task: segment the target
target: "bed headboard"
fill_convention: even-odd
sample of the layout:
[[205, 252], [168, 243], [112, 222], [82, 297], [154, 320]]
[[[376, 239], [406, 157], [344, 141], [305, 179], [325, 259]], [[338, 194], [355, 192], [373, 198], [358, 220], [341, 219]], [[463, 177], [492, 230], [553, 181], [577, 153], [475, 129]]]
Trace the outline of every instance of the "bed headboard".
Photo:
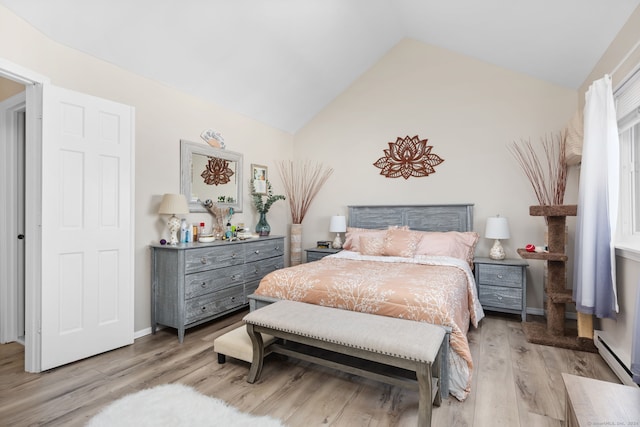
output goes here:
[[473, 231], [473, 204], [453, 204], [449, 205], [408, 205], [348, 206], [348, 223], [349, 227], [382, 229], [392, 225], [407, 226], [411, 229], [425, 231]]

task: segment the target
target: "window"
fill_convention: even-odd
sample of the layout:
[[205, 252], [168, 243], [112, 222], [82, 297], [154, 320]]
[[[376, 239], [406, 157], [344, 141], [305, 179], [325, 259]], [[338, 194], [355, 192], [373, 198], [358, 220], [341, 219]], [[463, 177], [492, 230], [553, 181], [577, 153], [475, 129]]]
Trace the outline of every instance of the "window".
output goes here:
[[640, 255], [640, 70], [616, 91], [616, 109], [620, 142], [620, 199], [618, 229], [618, 235], [616, 239], [616, 247], [620, 249], [634, 252], [636, 255]]

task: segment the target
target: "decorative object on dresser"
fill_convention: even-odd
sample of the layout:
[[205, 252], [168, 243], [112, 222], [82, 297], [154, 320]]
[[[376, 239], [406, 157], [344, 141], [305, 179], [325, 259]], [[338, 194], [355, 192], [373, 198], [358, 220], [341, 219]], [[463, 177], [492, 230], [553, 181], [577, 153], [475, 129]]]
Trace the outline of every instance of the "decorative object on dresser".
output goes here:
[[243, 307], [248, 303], [247, 296], [257, 288], [260, 280], [268, 273], [284, 267], [284, 238], [279, 235], [262, 239], [227, 242], [218, 240], [208, 244], [195, 243], [176, 246], [151, 245], [151, 262], [152, 274], [151, 299], [152, 333], [155, 333], [158, 324], [178, 329], [179, 342], [183, 342], [185, 329], [198, 325]]
[[328, 247], [324, 248], [317, 247], [315, 248], [305, 249], [306, 255], [306, 261], [311, 262], [316, 261], [325, 257], [326, 256], [331, 255], [337, 253], [341, 251], [341, 249], [336, 249]]
[[402, 177], [406, 180], [410, 177], [425, 177], [436, 172], [433, 167], [445, 161], [437, 155], [431, 153], [432, 146], [427, 145], [428, 139], [420, 140], [419, 136], [409, 137], [408, 134], [405, 138], [397, 137], [396, 143], [388, 142], [389, 148], [384, 150], [385, 156], [378, 159], [373, 165], [381, 169], [380, 174], [388, 178], [395, 178]]
[[285, 196], [281, 195], [274, 195], [270, 181], [266, 180], [265, 183], [266, 189], [266, 193], [262, 193], [258, 191], [256, 185], [262, 182], [258, 180], [252, 179], [250, 183], [251, 185], [251, 193], [254, 203], [254, 205], [260, 216], [259, 220], [256, 226], [256, 233], [258, 233], [260, 237], [265, 237], [270, 234], [271, 228], [266, 219], [266, 215], [273, 203], [279, 200], [286, 200]]
[[164, 194], [158, 211], [159, 214], [171, 215], [168, 221], [168, 227], [171, 234], [170, 241], [171, 245], [178, 245], [178, 238], [177, 234], [180, 228], [181, 223], [180, 219], [175, 216], [178, 214], [183, 215], [189, 213], [189, 208], [185, 196], [181, 194]]
[[278, 165], [279, 172], [285, 187], [285, 191], [288, 198], [292, 220], [290, 243], [290, 265], [293, 266], [300, 264], [302, 260], [302, 222], [313, 200], [329, 177], [333, 172], [333, 168], [325, 167], [321, 162], [314, 165], [309, 161], [297, 162], [290, 161], [281, 161]]
[[346, 232], [346, 220], [345, 216], [336, 215], [331, 217], [330, 224], [330, 229], [329, 231], [333, 233], [337, 233], [335, 238], [332, 244], [332, 248], [337, 249], [341, 249], [343, 244], [343, 243], [340, 237], [340, 233]]
[[474, 266], [475, 279], [480, 302], [485, 310], [509, 313], [520, 314], [522, 321], [526, 321], [526, 270], [528, 263], [521, 259], [510, 259], [496, 260], [489, 258], [474, 258]]
[[498, 216], [487, 218], [485, 232], [485, 237], [489, 239], [495, 239], [494, 243], [489, 253], [489, 258], [496, 260], [500, 260], [505, 259], [506, 255], [502, 246], [499, 240], [510, 239], [510, 233], [507, 218]]

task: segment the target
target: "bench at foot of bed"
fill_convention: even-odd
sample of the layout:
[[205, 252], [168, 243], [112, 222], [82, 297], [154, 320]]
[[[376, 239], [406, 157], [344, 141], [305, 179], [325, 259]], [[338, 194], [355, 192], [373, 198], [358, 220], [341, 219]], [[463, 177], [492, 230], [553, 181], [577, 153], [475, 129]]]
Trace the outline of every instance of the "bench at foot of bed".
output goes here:
[[265, 352], [261, 333], [283, 339], [269, 346], [269, 351], [308, 361], [387, 383], [419, 391], [418, 426], [430, 426], [432, 404], [439, 406], [441, 402], [441, 383], [446, 365], [446, 353], [448, 348], [447, 331], [444, 327], [414, 321], [283, 300], [251, 312], [244, 318], [253, 347], [253, 358], [247, 381], [253, 383], [258, 380], [262, 370]]

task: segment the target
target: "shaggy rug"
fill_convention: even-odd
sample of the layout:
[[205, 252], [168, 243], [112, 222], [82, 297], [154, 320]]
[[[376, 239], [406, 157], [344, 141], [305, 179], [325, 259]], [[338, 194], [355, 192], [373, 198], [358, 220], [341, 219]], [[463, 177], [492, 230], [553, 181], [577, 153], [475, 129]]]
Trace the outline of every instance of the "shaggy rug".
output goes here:
[[143, 427], [150, 426], [157, 427], [166, 426], [177, 427], [210, 426], [248, 427], [285, 427], [280, 421], [267, 416], [255, 416], [244, 413], [228, 405], [224, 401], [206, 396], [189, 387], [179, 384], [168, 384], [144, 390], [125, 396], [109, 405], [89, 421], [86, 427]]

